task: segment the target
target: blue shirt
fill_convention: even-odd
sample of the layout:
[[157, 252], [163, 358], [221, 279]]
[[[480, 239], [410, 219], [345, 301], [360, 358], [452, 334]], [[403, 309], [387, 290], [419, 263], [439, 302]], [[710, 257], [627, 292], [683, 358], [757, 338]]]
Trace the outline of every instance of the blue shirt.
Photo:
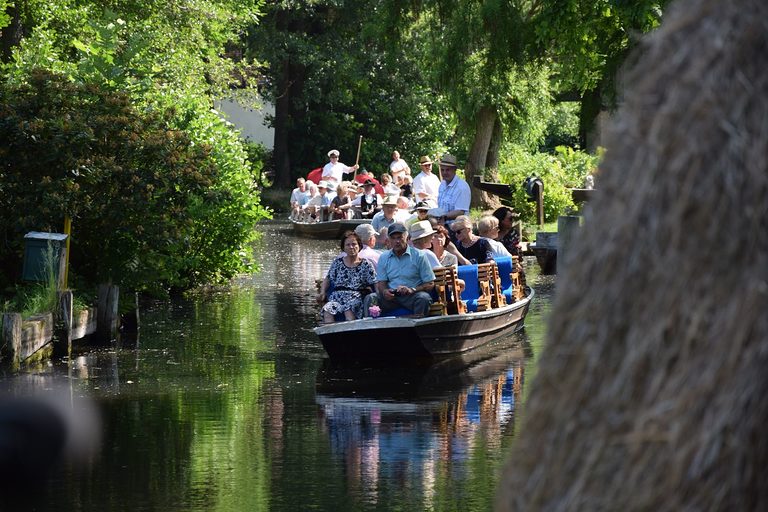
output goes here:
[[438, 206], [447, 213], [454, 210], [462, 210], [465, 215], [469, 213], [471, 197], [471, 191], [469, 185], [462, 179], [455, 175], [453, 179], [448, 185], [443, 179], [440, 184], [438, 195]]
[[408, 246], [403, 254], [399, 257], [394, 254], [391, 250], [386, 251], [380, 256], [377, 268], [377, 281], [387, 281], [389, 288], [396, 288], [402, 286], [413, 288], [425, 283], [434, 281], [435, 275], [427, 258], [421, 251], [410, 246]]

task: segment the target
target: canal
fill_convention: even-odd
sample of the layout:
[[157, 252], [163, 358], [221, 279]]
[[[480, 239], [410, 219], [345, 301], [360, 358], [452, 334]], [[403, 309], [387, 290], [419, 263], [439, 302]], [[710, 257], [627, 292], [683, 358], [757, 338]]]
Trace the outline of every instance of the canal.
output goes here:
[[42, 367], [0, 379], [0, 391], [8, 396], [32, 393], [55, 395], [70, 408], [95, 408], [98, 420], [91, 442], [101, 447], [83, 461], [65, 464], [24, 492], [24, 510], [229, 511], [252, 510], [490, 510], [504, 459], [512, 442], [542, 343], [554, 285], [553, 277], [539, 276], [534, 258], [525, 261], [528, 279], [538, 294], [526, 321], [526, 330], [468, 355], [425, 368], [391, 369], [330, 365], [311, 328], [316, 324], [315, 285], [338, 250], [337, 242], [294, 238], [287, 223], [275, 221], [261, 226], [262, 237], [256, 248], [261, 272], [240, 279], [233, 289], [208, 291], [183, 298], [142, 304], [140, 337], [103, 347], [75, 347], [70, 357], [57, 358]]

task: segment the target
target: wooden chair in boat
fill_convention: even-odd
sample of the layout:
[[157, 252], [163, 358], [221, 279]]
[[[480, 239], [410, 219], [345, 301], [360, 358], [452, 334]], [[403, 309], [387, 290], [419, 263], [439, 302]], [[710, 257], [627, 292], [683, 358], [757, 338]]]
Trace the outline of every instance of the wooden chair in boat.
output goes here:
[[437, 267], [433, 269], [435, 275], [434, 286], [434, 292], [436, 299], [429, 308], [428, 316], [435, 316], [461, 313], [465, 312], [465, 307], [459, 297], [459, 286], [457, 273], [455, 267]]
[[480, 292], [478, 299], [477, 311], [486, 311], [492, 307], [492, 287], [491, 283], [494, 263], [477, 264], [478, 281]]
[[491, 269], [492, 272], [491, 277], [491, 283], [492, 287], [491, 292], [492, 296], [491, 305], [495, 308], [501, 307], [507, 304], [507, 302], [503, 290], [502, 281], [500, 277], [498, 266], [493, 262]]
[[512, 272], [510, 273], [510, 277], [512, 282], [513, 292], [513, 297], [515, 301], [522, 299], [525, 295], [524, 288], [521, 277], [520, 273], [518, 270], [520, 267], [519, 260], [519, 256], [512, 256]]

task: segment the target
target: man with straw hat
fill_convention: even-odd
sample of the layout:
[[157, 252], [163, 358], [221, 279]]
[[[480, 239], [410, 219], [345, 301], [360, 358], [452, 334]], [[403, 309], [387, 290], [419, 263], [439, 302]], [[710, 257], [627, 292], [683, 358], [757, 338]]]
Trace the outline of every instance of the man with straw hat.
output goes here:
[[445, 212], [444, 216], [449, 224], [457, 217], [461, 215], [468, 215], [470, 209], [471, 193], [469, 185], [462, 179], [456, 176], [457, 164], [456, 158], [452, 155], [448, 154], [444, 154], [439, 162], [440, 169], [443, 179], [439, 186], [438, 195], [438, 206]]
[[432, 166], [433, 162], [429, 156], [422, 156], [419, 161], [421, 172], [413, 179], [413, 191], [418, 201], [430, 200], [437, 203], [439, 194], [440, 180], [437, 176], [432, 173]]
[[413, 247], [420, 250], [429, 261], [431, 267], [433, 268], [441, 266], [441, 264], [435, 253], [431, 251], [432, 239], [435, 232], [431, 224], [428, 220], [424, 220], [413, 223], [409, 229], [410, 240]]
[[356, 164], [350, 167], [338, 161], [340, 154], [338, 150], [332, 149], [327, 154], [330, 161], [323, 168], [321, 179], [327, 181], [333, 181], [336, 183], [342, 182], [343, 174], [353, 172], [360, 167]]
[[380, 233], [382, 229], [388, 227], [396, 222], [395, 215], [398, 209], [397, 202], [397, 198], [393, 196], [387, 196], [382, 203], [382, 210], [374, 216], [371, 223], [376, 232]]

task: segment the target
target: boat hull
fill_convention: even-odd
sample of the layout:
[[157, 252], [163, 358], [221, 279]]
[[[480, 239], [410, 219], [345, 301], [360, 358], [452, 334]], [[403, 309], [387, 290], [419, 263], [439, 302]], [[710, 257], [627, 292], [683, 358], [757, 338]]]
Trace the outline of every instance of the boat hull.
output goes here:
[[320, 326], [315, 331], [331, 359], [373, 359], [410, 357], [415, 358], [429, 358], [461, 353], [471, 350], [499, 337], [522, 329], [527, 312], [534, 293], [530, 290], [525, 298], [510, 305], [482, 312], [419, 318], [389, 318], [365, 319]]
[[294, 231], [297, 235], [304, 237], [320, 239], [337, 239], [346, 231], [355, 229], [358, 225], [371, 223], [371, 219], [353, 219], [351, 220], [339, 220], [320, 222], [299, 222], [291, 220]]

